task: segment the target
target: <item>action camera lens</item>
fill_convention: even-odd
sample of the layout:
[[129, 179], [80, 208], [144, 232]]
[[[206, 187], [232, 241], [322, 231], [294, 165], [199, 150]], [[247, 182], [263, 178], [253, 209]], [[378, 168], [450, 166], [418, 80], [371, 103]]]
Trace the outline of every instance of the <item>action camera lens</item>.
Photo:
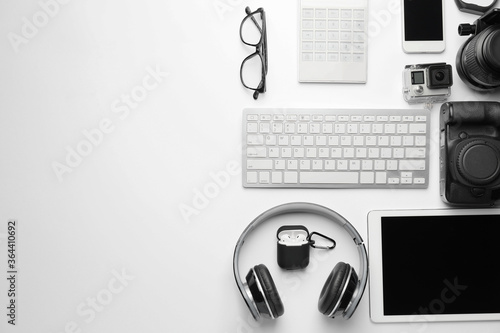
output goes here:
[[440, 71], [435, 74], [435, 79], [438, 81], [442, 81], [445, 77], [444, 73]]
[[444, 64], [433, 64], [429, 66], [429, 74], [430, 82], [428, 82], [428, 89], [439, 89], [451, 87], [453, 83], [452, 76], [452, 70], [450, 65]]

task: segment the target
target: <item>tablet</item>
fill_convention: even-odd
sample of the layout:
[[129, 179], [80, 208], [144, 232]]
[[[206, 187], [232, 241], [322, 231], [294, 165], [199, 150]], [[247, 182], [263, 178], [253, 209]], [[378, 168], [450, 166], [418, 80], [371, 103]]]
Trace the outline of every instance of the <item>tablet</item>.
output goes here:
[[500, 320], [500, 240], [500, 209], [443, 209], [439, 210], [411, 210], [373, 211], [368, 214], [368, 238], [370, 265], [369, 293], [370, 297], [370, 316], [373, 322], [414, 322]]

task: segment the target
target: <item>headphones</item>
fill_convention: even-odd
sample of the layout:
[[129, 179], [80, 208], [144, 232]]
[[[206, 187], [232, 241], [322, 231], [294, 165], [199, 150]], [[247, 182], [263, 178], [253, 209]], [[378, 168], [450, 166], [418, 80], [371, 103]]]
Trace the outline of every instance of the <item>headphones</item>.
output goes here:
[[357, 246], [360, 258], [360, 274], [359, 278], [352, 266], [343, 262], [337, 263], [328, 277], [321, 291], [318, 303], [318, 308], [321, 313], [331, 318], [340, 315], [347, 320], [352, 316], [360, 301], [366, 286], [368, 278], [368, 258], [366, 248], [360, 235], [351, 223], [334, 211], [323, 206], [311, 203], [299, 202], [280, 205], [267, 210], [252, 221], [242, 233], [236, 244], [233, 257], [233, 271], [236, 283], [241, 294], [254, 319], [258, 320], [262, 315], [275, 319], [284, 314], [284, 307], [274, 282], [267, 267], [262, 264], [257, 265], [250, 269], [245, 279], [246, 283], [241, 280], [239, 269], [239, 257], [241, 249], [247, 237], [257, 226], [270, 219], [277, 216], [292, 213], [309, 213], [323, 216], [340, 225], [348, 232]]

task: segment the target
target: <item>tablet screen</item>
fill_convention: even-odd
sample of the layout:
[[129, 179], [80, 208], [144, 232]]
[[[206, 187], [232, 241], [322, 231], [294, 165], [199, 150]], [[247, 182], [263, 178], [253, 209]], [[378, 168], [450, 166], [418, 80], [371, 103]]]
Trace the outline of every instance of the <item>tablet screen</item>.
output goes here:
[[500, 256], [500, 222], [499, 215], [455, 215], [451, 216], [381, 216], [382, 269], [383, 279], [383, 311], [385, 316], [455, 314], [500, 313], [500, 270], [498, 265]]

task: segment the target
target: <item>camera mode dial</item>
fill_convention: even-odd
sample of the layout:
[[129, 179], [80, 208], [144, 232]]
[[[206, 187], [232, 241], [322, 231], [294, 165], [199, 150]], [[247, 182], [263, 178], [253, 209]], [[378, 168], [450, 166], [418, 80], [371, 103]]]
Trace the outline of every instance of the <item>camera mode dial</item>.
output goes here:
[[493, 146], [485, 140], [472, 140], [464, 145], [460, 151], [458, 158], [457, 165], [459, 173], [468, 181], [472, 184], [477, 185], [487, 185], [493, 182], [500, 175], [500, 165], [499, 152], [497, 148]]

